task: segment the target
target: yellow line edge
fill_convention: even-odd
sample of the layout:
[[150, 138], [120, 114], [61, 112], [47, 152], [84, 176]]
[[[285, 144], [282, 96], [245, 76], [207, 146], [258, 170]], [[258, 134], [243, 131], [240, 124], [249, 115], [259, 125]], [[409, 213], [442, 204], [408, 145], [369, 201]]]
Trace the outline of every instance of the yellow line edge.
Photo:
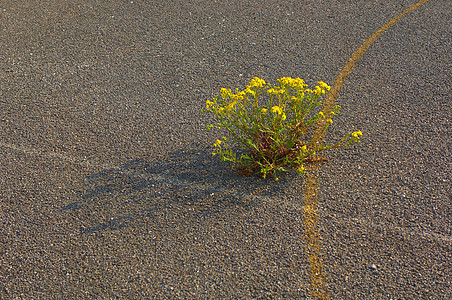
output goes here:
[[[308, 172], [305, 185], [304, 194], [304, 202], [303, 225], [305, 231], [307, 246], [308, 261], [310, 262], [310, 282], [311, 296], [315, 299], [330, 299], [330, 295], [327, 290], [326, 279], [324, 272], [325, 268], [322, 261], [321, 252], [320, 237], [318, 232], [318, 213], [317, 215], [319, 182], [317, 172], [320, 168], [318, 163], [312, 166], [308, 166]], [[326, 97], [322, 110], [326, 116], [329, 116], [345, 80], [352, 71], [356, 64], [370, 47], [382, 34], [408, 14], [430, 1], [431, 0], [421, 0], [386, 23], [366, 40], [353, 54], [347, 62], [345, 66], [335, 80], [333, 87]], [[325, 121], [321, 118], [317, 124], [311, 144], [320, 143], [323, 139], [326, 133], [325, 129]]]
[[[414, 11], [431, 0], [421, 0], [386, 23], [366, 40], [353, 54], [335, 80], [333, 87], [326, 97], [322, 110], [326, 116], [329, 116], [341, 89], [344, 84], [344, 81], [352, 71], [356, 64], [375, 41], [386, 31], [392, 26], [398, 22], [408, 14]], [[326, 132], [324, 131], [325, 125], [325, 121], [321, 118], [318, 123], [312, 140], [312, 144], [321, 142]]]

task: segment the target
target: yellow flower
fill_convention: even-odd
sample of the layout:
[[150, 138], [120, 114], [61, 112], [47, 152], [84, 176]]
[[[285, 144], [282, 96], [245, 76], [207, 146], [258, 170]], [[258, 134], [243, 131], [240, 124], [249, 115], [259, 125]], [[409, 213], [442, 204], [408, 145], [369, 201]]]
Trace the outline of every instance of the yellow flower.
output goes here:
[[304, 166], [300, 166], [297, 170], [298, 173], [303, 173], [305, 170]]
[[262, 114], [265, 115], [267, 114], [268, 109], [263, 108], [261, 111]]
[[232, 94], [231, 97], [233, 100], [243, 100], [243, 96], [242, 96], [238, 94]]
[[218, 111], [219, 114], [222, 114], [224, 110], [223, 106], [222, 108], [221, 106]]
[[281, 115], [283, 113], [280, 107], [278, 106], [273, 106], [271, 109], [271, 111], [274, 113], [278, 113], [276, 114]]
[[276, 80], [279, 82], [280, 82], [281, 85], [290, 85], [292, 81], [292, 78], [288, 77], [283, 77], [283, 78]]
[[238, 92], [237, 94], [231, 94], [231, 98], [235, 100], [242, 100], [244, 99], [244, 95], [246, 95], [246, 92], [244, 91], [240, 91], [242, 92]]
[[327, 121], [326, 122], [330, 124], [334, 123], [333, 122], [333, 120], [331, 119], [327, 119]]
[[271, 109], [271, 110], [273, 113], [277, 113], [279, 117], [280, 116], [282, 117], [280, 118], [284, 121], [286, 119], [286, 115], [283, 111], [279, 106], [273, 106]]
[[352, 135], [354, 137], [358, 139], [359, 139], [359, 136], [362, 136], [362, 132], [360, 131], [355, 131], [357, 132], [353, 132]]
[[321, 118], [325, 118], [325, 116], [323, 112], [319, 112], [318, 114]]
[[272, 88], [272, 89], [267, 90], [267, 93], [271, 94], [276, 95], [284, 93], [284, 90], [283, 89], [279, 89], [277, 90]]
[[229, 96], [233, 94], [232, 93], [230, 89], [222, 88], [220, 89], [222, 90], [220, 90], [222, 98], [225, 99]]
[[314, 87], [317, 88], [312, 92], [315, 93], [316, 95], [320, 95], [325, 94], [325, 90], [321, 88], [318, 86]]
[[217, 139], [215, 143], [214, 142], [213, 146], [216, 147], [220, 146], [221, 142], [221, 141]]
[[255, 77], [251, 80], [250, 85], [250, 87], [255, 87], [259, 88], [266, 84], [264, 80], [257, 77]]
[[281, 85], [282, 86], [289, 86], [296, 89], [302, 89], [306, 87], [308, 87], [307, 86], [302, 79], [298, 78], [292, 79], [294, 78], [288, 77], [284, 77], [280, 79], [278, 79], [278, 81]]
[[294, 78], [291, 84], [292, 87], [298, 89], [302, 89], [306, 87], [307, 87], [307, 86], [302, 79], [298, 78], [295, 79]]
[[301, 147], [301, 150], [304, 152], [306, 152], [307, 148], [307, 146], [305, 145]]
[[214, 103], [212, 101], [208, 100], [207, 99], [206, 104], [207, 109], [209, 109]]
[[254, 96], [255, 95], [255, 91], [250, 88], [250, 86], [247, 86], [245, 90], [243, 91], [246, 93], [250, 94]]
[[327, 90], [328, 91], [329, 91], [331, 87], [326, 84], [325, 82], [321, 81], [318, 82], [318, 83], [320, 87], [321, 87]]
[[228, 111], [229, 111], [233, 109], [235, 107], [233, 106], [239, 102], [236, 101], [234, 101], [230, 103], [224, 108]]

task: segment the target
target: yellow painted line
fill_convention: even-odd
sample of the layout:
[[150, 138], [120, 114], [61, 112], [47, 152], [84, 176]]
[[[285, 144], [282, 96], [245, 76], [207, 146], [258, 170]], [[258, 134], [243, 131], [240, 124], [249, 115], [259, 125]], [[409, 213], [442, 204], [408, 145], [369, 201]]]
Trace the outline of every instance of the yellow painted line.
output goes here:
[[[403, 12], [386, 23], [366, 40], [353, 54], [337, 77], [332, 88], [327, 95], [323, 107], [322, 111], [328, 116], [335, 104], [335, 101], [338, 96], [341, 89], [344, 84], [344, 81], [352, 71], [356, 64], [373, 43], [377, 40], [380, 35], [386, 31], [392, 26], [398, 22], [408, 14], [414, 11], [431, 0], [421, 0]], [[325, 125], [325, 119], [320, 118], [315, 132], [313, 138], [312, 144], [320, 142], [323, 138], [326, 132], [324, 131]]]
[[310, 287], [311, 297], [314, 299], [330, 299], [326, 283], [325, 268], [322, 259], [321, 242], [321, 238], [319, 230], [318, 197], [319, 182], [317, 176], [317, 174], [320, 168], [320, 164], [312, 164], [307, 167], [308, 172], [306, 177], [304, 189], [305, 195], [303, 210], [303, 225], [305, 237], [307, 245], [306, 245], [308, 260], [310, 267], [309, 277], [310, 281]]
[[[320, 164], [316, 163], [308, 167], [304, 190], [303, 223], [304, 231], [307, 244], [307, 250], [308, 260], [310, 264], [310, 285], [311, 295], [313, 299], [331, 299], [327, 290], [326, 277], [324, 273], [325, 268], [322, 261], [320, 237], [318, 219], [319, 221], [318, 210], [318, 191], [320, 187], [318, 179], [318, 172], [320, 168]], [[329, 116], [341, 89], [344, 84], [344, 81], [351, 72], [356, 64], [370, 47], [378, 38], [382, 34], [408, 14], [414, 11], [431, 0], [421, 0], [385, 24], [367, 39], [358, 50], [355, 51], [342, 70], [336, 79], [333, 87], [327, 95], [322, 110], [326, 116]], [[325, 119], [320, 118], [312, 139], [311, 145], [318, 144], [323, 140], [325, 133]]]

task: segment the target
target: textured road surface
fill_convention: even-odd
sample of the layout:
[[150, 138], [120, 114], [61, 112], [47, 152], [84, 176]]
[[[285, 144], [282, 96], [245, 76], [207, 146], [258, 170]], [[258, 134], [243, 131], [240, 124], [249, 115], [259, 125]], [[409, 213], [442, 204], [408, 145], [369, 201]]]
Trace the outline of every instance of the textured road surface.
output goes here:
[[[417, 1], [247, 1], [185, 1], [3, 0], [0, 5], [0, 299], [12, 299], [149, 298], [162, 299], [309, 299], [309, 268], [302, 222], [303, 178], [285, 176], [277, 183], [252, 177], [240, 177], [210, 155], [212, 142], [221, 134], [203, 130], [214, 119], [200, 112], [203, 105], [223, 87], [243, 87], [256, 75], [271, 83], [283, 76], [300, 77], [312, 85], [318, 80], [332, 83], [354, 51], [375, 31]], [[326, 284], [332, 299], [448, 299], [452, 298], [451, 91], [451, 4], [445, 0], [431, 0], [389, 29], [369, 49], [348, 78], [337, 101], [343, 108], [326, 138], [336, 140], [349, 131], [362, 130], [362, 144], [326, 154], [331, 161], [323, 165], [319, 173], [320, 228]]]

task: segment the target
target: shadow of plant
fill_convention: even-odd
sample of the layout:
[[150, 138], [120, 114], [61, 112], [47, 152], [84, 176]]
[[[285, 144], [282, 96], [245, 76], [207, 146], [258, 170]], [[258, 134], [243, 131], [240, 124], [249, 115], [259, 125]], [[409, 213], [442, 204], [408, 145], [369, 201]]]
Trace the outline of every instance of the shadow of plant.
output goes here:
[[282, 175], [279, 182], [269, 179], [265, 180], [254, 176], [250, 177], [240, 176], [225, 163], [212, 159], [211, 152], [207, 149], [201, 151], [182, 149], [169, 154], [165, 160], [158, 161], [132, 160], [117, 168], [104, 170], [86, 177], [83, 190], [78, 193], [78, 200], [71, 203], [60, 209], [72, 214], [77, 214], [84, 224], [80, 229], [81, 234], [90, 234], [107, 230], [117, 230], [129, 227], [133, 223], [143, 221], [147, 219], [160, 217], [164, 214], [166, 219], [175, 211], [179, 213], [183, 210], [192, 215], [195, 219], [210, 217], [237, 206], [244, 208], [259, 205], [260, 198], [280, 193], [292, 178], [290, 173]]
[[[71, 222], [73, 229], [85, 243], [105, 246], [108, 252], [117, 246], [126, 260], [140, 252], [144, 263], [138, 267], [149, 269], [154, 290], [166, 285], [172, 286], [177, 290], [197, 292], [208, 291], [213, 287], [212, 293], [222, 292], [221, 287], [229, 292], [240, 291], [240, 285], [260, 287], [252, 295], [285, 293], [289, 297], [301, 299], [307, 295], [307, 262], [304, 253], [305, 243], [302, 226], [302, 207], [299, 202], [299, 193], [293, 194], [293, 183], [300, 184], [300, 177], [290, 173], [281, 176], [279, 181], [237, 175], [228, 165], [211, 157], [211, 149], [183, 149], [169, 154], [165, 159], [158, 161], [135, 160], [113, 169], [106, 170], [87, 176], [75, 200], [62, 208], [66, 222]], [[183, 286], [178, 283], [180, 278], [184, 278]], [[283, 284], [275, 286], [275, 281]]]

